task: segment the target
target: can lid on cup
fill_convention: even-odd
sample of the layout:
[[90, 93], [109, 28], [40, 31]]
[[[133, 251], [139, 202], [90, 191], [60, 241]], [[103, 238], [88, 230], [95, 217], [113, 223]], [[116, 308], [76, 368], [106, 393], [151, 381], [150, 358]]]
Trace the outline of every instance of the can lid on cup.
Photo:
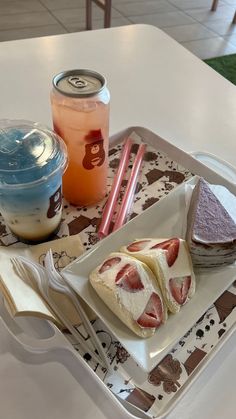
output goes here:
[[0, 186], [18, 187], [20, 185], [26, 187], [35, 183], [44, 181], [53, 174], [59, 170], [63, 173], [67, 164], [67, 156], [66, 147], [62, 139], [55, 133], [51, 130], [35, 122], [20, 120], [6, 120], [0, 120]]
[[77, 97], [79, 98], [93, 96], [97, 94], [103, 90], [106, 84], [106, 79], [101, 74], [91, 70], [85, 69], [76, 69], [62, 72], [56, 75], [53, 79], [53, 84], [54, 88], [64, 95], [71, 97]]

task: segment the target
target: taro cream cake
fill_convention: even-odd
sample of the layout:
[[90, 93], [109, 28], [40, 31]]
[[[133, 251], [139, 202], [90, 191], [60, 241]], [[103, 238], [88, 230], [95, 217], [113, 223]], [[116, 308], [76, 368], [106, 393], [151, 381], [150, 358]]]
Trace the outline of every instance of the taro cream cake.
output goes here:
[[191, 199], [187, 217], [187, 228], [186, 239], [189, 245], [191, 255], [194, 266], [204, 268], [216, 267], [233, 263], [236, 258], [236, 225], [234, 220], [229, 213], [230, 208], [236, 208], [236, 197], [224, 187], [219, 185], [210, 185], [202, 178], [200, 178], [194, 188]]

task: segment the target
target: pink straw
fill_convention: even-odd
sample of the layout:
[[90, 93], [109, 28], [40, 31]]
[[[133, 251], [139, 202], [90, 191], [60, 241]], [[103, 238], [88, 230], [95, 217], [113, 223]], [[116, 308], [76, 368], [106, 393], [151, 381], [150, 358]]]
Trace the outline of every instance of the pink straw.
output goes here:
[[110, 224], [114, 211], [115, 206], [117, 201], [123, 177], [129, 163], [129, 158], [131, 147], [134, 141], [129, 137], [125, 142], [123, 148], [117, 173], [116, 174], [112, 186], [105, 208], [103, 212], [103, 217], [100, 225], [98, 231], [98, 235], [100, 239], [108, 235], [109, 228]]
[[113, 232], [119, 228], [124, 224], [125, 220], [133, 202], [136, 187], [138, 179], [139, 172], [141, 168], [142, 163], [146, 147], [146, 145], [142, 143], [139, 147], [136, 157], [134, 161], [129, 180], [127, 184], [127, 188], [126, 188], [122, 202], [113, 228]]

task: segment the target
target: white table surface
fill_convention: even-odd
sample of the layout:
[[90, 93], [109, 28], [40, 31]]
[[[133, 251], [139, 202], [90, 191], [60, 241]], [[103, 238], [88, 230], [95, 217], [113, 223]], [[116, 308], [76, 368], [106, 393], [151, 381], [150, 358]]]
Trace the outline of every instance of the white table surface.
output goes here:
[[[186, 151], [202, 150], [213, 153], [235, 165], [236, 117], [236, 87], [226, 80], [157, 28], [145, 25], [134, 25], [125, 27], [25, 40], [0, 43], [0, 114], [2, 118], [30, 119], [51, 125], [49, 94], [53, 75], [63, 70], [77, 68], [91, 68], [105, 75], [111, 92], [111, 112], [110, 133], [113, 134], [129, 126], [137, 125], [147, 127], [169, 141]], [[5, 373], [1, 386], [6, 392], [0, 391], [1, 404], [4, 408], [4, 419], [28, 419], [39, 417], [65, 419], [65, 400], [68, 419], [91, 418], [103, 419], [108, 417], [104, 409], [98, 409], [96, 415], [95, 397], [85, 397], [82, 389], [71, 390], [72, 383], [68, 384], [70, 391], [70, 399], [61, 397], [67, 389], [66, 382], [58, 381], [58, 398], [50, 378], [45, 388], [40, 378], [36, 380], [31, 370], [21, 368], [22, 383], [29, 382], [32, 393], [23, 392], [19, 381], [14, 381], [14, 371]], [[234, 334], [168, 417], [170, 419], [207, 419], [224, 417], [228, 419], [235, 418], [236, 401], [234, 393], [236, 369], [236, 337]], [[13, 390], [12, 396], [6, 389], [10, 386]], [[4, 355], [0, 352], [0, 362]], [[7, 395], [13, 403], [8, 403]]]

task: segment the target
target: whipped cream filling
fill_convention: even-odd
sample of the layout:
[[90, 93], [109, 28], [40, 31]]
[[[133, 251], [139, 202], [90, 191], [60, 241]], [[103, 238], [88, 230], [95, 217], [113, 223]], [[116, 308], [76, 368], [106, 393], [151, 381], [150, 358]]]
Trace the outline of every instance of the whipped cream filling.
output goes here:
[[161, 239], [141, 239], [136, 241], [149, 240], [145, 245], [144, 248], [139, 251], [133, 252], [129, 252], [134, 256], [140, 254], [147, 256], [152, 259], [154, 264], [158, 265], [159, 264], [161, 268], [166, 289], [168, 293], [170, 300], [176, 302], [172, 295], [169, 282], [171, 278], [178, 278], [178, 283], [182, 282], [186, 276], [191, 276], [191, 281], [194, 274], [192, 268], [189, 256], [186, 249], [184, 240], [179, 239], [179, 248], [178, 255], [175, 261], [172, 266], [168, 266], [166, 255], [166, 250], [160, 248], [150, 249], [155, 245], [167, 241], [168, 239], [165, 238]]
[[[147, 272], [144, 268], [140, 261], [136, 260], [132, 258], [127, 255], [117, 252], [109, 255], [106, 259], [107, 261], [113, 257], [119, 257], [121, 258], [120, 262], [116, 264], [109, 269], [101, 273], [98, 272], [104, 262], [97, 268], [97, 277], [96, 281], [102, 283], [106, 287], [107, 287], [113, 291], [117, 297], [118, 302], [129, 311], [132, 317], [135, 321], [141, 316], [149, 300], [152, 293], [154, 292], [160, 295], [158, 288], [150, 280], [149, 274]], [[130, 292], [122, 288], [116, 284], [115, 280], [117, 275], [121, 270], [127, 264], [134, 266], [137, 270], [138, 274], [143, 285], [143, 288], [135, 292]], [[152, 280], [155, 281], [154, 275]]]

